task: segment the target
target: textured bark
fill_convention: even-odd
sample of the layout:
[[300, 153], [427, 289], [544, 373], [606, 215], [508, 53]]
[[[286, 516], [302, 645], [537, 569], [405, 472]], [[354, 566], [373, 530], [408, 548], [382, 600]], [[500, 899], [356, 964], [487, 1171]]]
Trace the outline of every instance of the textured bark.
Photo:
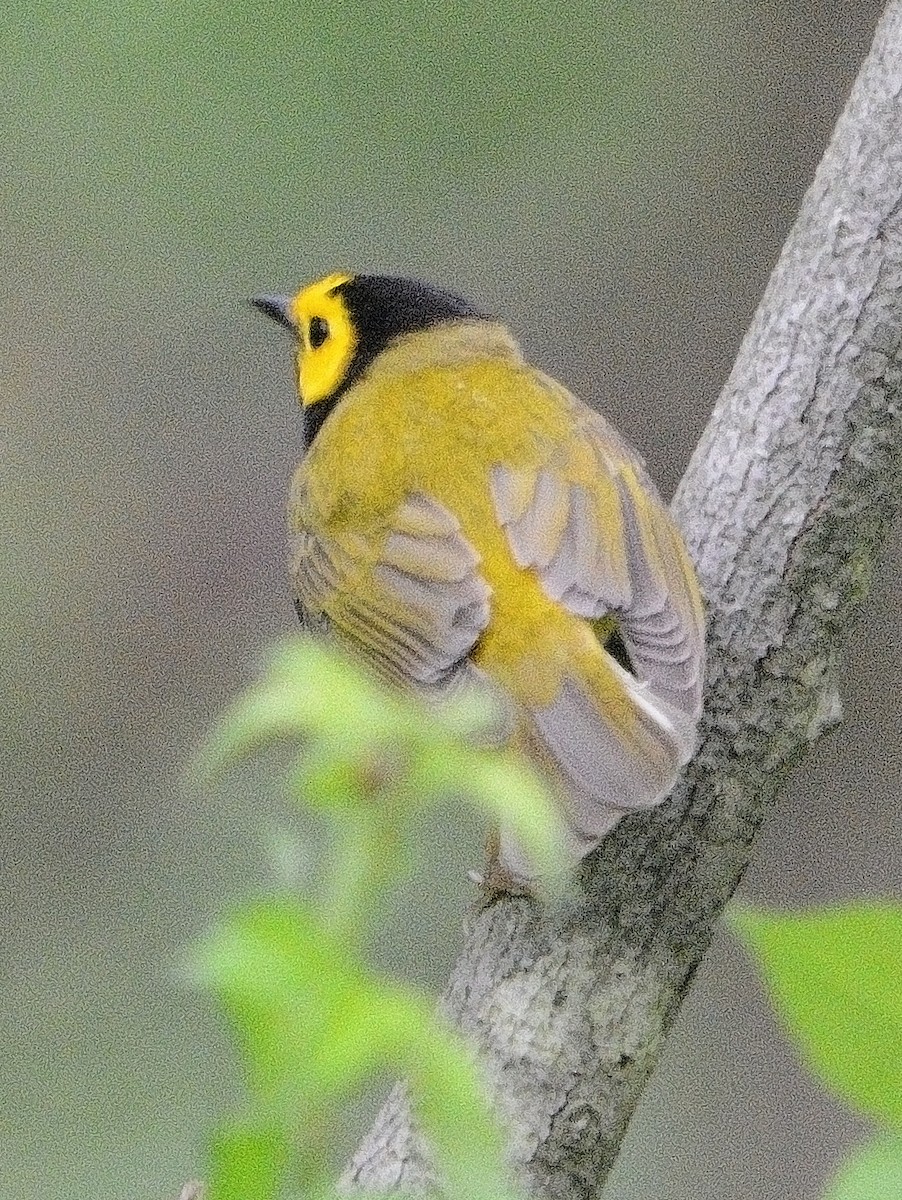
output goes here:
[[[511, 1158], [530, 1195], [565, 1200], [598, 1196], [639, 1095], [713, 930], [748, 861], [753, 837], [787, 774], [822, 731], [840, 718], [836, 658], [854, 609], [867, 592], [877, 554], [902, 494], [902, 98], [902, 0], [886, 9], [870, 52], [673, 505], [703, 582], [709, 609], [709, 668], [701, 748], [670, 801], [654, 814], [627, 818], [585, 863], [579, 900], [549, 911], [524, 898], [504, 898], [472, 917], [443, 1002], [448, 1013], [478, 1046], [511, 1137]], [[428, 1188], [432, 1174], [400, 1089], [396, 1089], [345, 1175], [345, 1187], [372, 1192]]]

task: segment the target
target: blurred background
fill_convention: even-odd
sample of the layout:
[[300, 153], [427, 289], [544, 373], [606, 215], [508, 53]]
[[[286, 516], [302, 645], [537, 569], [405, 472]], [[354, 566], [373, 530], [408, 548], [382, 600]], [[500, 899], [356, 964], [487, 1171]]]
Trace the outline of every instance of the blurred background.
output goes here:
[[[272, 762], [246, 769], [215, 793], [185, 786], [186, 764], [214, 717], [252, 675], [267, 642], [296, 625], [285, 578], [282, 507], [300, 436], [287, 338], [244, 304], [252, 292], [287, 290], [336, 268], [422, 275], [506, 316], [534, 360], [606, 411], [640, 448], [667, 496], [673, 491], [721, 385], [870, 39], [881, 6], [870, 0], [547, 5], [536, 0], [458, 0], [449, 4], [192, 2], [11, 2], [1, 16], [3, 401], [0, 482], [4, 608], [0, 617], [0, 857], [0, 1196], [24, 1200], [167, 1200], [201, 1165], [204, 1132], [233, 1102], [241, 1082], [215, 1012], [176, 978], [183, 947], [226, 903], [273, 878], [272, 833], [289, 820]], [[610, 1200], [816, 1197], [836, 1161], [866, 1130], [817, 1089], [784, 1041], [743, 952], [719, 934], [641, 1106], [608, 1193]], [[900, 537], [895, 537], [847, 650], [846, 722], [809, 756], [765, 830], [742, 891], [762, 904], [792, 906], [900, 888]], [[437, 989], [454, 955], [482, 833], [473, 821], [430, 830], [431, 867], [399, 896], [378, 951], [381, 961]]]

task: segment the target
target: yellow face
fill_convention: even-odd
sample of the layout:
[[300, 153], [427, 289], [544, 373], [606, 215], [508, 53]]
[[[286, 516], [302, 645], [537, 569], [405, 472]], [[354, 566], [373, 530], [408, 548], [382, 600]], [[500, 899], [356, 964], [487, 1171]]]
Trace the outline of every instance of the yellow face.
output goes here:
[[260, 295], [251, 302], [272, 319], [291, 329], [297, 339], [297, 379], [302, 407], [315, 409], [305, 421], [306, 437], [311, 441], [343, 393], [357, 381], [385, 349], [406, 336], [446, 322], [490, 320], [463, 299], [419, 281], [389, 276], [334, 274], [306, 287], [290, 300], [282, 295]]
[[299, 291], [290, 303], [286, 314], [296, 328], [298, 337], [297, 368], [298, 387], [302, 404], [307, 407], [331, 396], [341, 384], [353, 359], [357, 345], [357, 336], [344, 299], [336, 289], [351, 280], [352, 276], [345, 274], [333, 274]]

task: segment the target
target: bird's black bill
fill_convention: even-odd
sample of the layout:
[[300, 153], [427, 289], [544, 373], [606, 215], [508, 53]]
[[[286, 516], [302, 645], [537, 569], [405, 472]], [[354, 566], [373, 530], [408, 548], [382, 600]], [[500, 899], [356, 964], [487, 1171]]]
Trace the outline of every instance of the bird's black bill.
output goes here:
[[291, 297], [278, 295], [262, 295], [251, 298], [250, 303], [271, 318], [292, 332], [296, 332], [296, 327], [289, 315]]

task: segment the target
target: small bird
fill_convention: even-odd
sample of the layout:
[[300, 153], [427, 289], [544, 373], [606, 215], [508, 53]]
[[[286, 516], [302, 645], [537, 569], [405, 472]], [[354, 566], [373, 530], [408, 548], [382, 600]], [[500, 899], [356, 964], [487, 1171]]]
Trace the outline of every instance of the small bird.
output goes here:
[[[467, 680], [488, 681], [510, 709], [512, 738], [532, 754], [555, 787], [566, 818], [570, 857], [578, 862], [628, 811], [649, 808], [665, 798], [694, 749], [704, 673], [704, 616], [698, 583], [681, 537], [638, 456], [604, 419], [551, 378], [526, 362], [509, 329], [465, 300], [419, 281], [377, 275], [332, 274], [291, 296], [260, 295], [252, 303], [292, 332], [296, 340], [296, 376], [304, 422], [304, 455], [292, 481], [289, 504], [291, 579], [302, 620], [331, 630], [394, 682], [436, 696]], [[531, 867], [512, 838], [502, 833], [497, 864], [504, 879], [529, 880]]]

